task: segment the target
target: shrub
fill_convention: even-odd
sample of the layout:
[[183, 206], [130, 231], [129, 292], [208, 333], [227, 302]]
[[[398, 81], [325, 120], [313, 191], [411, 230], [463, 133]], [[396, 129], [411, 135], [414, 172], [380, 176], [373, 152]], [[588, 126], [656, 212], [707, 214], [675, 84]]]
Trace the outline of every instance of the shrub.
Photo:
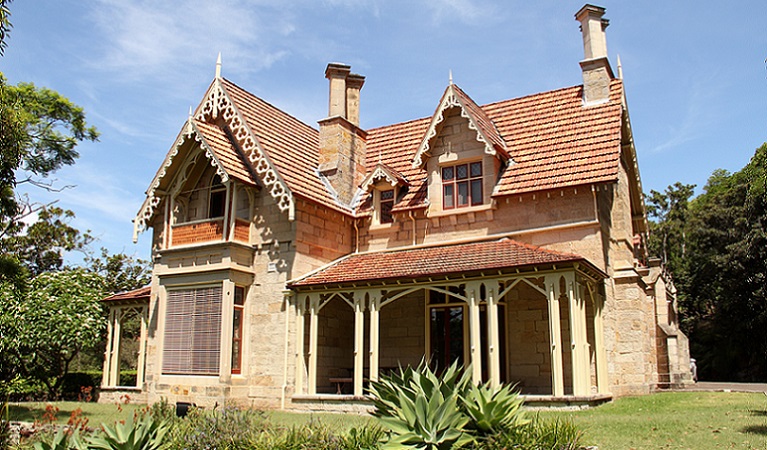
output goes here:
[[68, 429], [61, 426], [55, 434], [43, 435], [33, 444], [34, 450], [86, 450], [89, 448], [86, 441], [81, 437], [78, 429]]
[[412, 447], [426, 449], [447, 449], [471, 443], [475, 440], [467, 428], [470, 419], [462, 409], [463, 402], [462, 397], [470, 388], [470, 375], [468, 371], [461, 374], [456, 364], [451, 365], [440, 378], [422, 361], [416, 369], [408, 367], [382, 377], [380, 381], [371, 383], [370, 391], [372, 395], [375, 408], [374, 416], [378, 417], [382, 424], [391, 430], [391, 436], [385, 447], [392, 448]]
[[545, 420], [536, 415], [529, 423], [506, 432], [490, 437], [478, 447], [485, 450], [503, 450], [507, 449], [530, 450], [573, 450], [581, 448], [580, 443], [583, 437], [583, 433], [570, 419], [564, 420], [557, 419]]
[[215, 449], [219, 450], [243, 448], [245, 444], [253, 440], [256, 435], [265, 428], [265, 417], [262, 412], [250, 410], [241, 410], [230, 407], [224, 407], [211, 410], [205, 410], [198, 408], [192, 408], [186, 418], [177, 422], [177, 426], [172, 430], [169, 448], [182, 450], [187, 449]]
[[124, 422], [118, 422], [111, 426], [102, 424], [102, 430], [89, 439], [88, 448], [92, 449], [113, 450], [157, 450], [163, 447], [165, 439], [172, 425], [164, 420], [157, 420], [148, 414], [139, 414], [139, 416]]
[[472, 384], [462, 397], [464, 410], [470, 419], [469, 428], [474, 431], [475, 435], [483, 437], [511, 431], [528, 423], [522, 410], [523, 400], [511, 385], [506, 385], [496, 388], [492, 388], [487, 384], [476, 386]]

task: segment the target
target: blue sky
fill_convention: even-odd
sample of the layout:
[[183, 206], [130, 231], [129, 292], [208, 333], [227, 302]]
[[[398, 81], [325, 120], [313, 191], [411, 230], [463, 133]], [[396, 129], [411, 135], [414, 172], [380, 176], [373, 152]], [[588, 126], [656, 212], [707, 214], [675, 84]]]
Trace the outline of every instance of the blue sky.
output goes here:
[[[313, 126], [327, 115], [327, 81], [323, 75], [327, 62], [343, 62], [367, 77], [361, 99], [361, 126], [368, 128], [432, 115], [452, 69], [454, 81], [480, 104], [581, 84], [579, 61], [583, 59], [582, 40], [574, 14], [584, 3], [567, 0], [529, 1], [444, 0], [225, 0], [221, 1], [109, 0], [15, 0], [10, 6], [14, 25], [0, 69], [11, 82], [27, 81], [57, 90], [85, 108], [89, 122], [101, 131], [100, 142], [81, 144], [79, 162], [54, 174], [57, 185], [77, 185], [54, 196], [34, 189], [29, 195], [40, 202], [60, 198], [59, 205], [76, 211], [75, 227], [89, 229], [99, 240], [94, 246], [149, 258], [149, 234], [142, 234], [137, 245], [132, 244], [132, 222], [147, 187], [193, 106], [197, 105], [214, 75], [216, 55], [223, 53], [223, 76]], [[758, 0], [717, 3], [710, 1], [670, 1], [664, 2], [609, 0], [596, 3], [608, 9], [607, 49], [614, 69], [620, 54], [644, 190], [661, 190], [677, 181], [703, 186], [713, 169], [739, 170], [767, 137], [767, 2]]]

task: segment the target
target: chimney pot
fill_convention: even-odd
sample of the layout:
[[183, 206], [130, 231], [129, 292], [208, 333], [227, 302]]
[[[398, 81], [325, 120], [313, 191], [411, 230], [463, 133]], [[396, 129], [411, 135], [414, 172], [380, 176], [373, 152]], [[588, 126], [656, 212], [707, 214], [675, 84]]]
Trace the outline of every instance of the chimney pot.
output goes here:
[[339, 63], [329, 63], [326, 68], [325, 77], [330, 80], [329, 87], [329, 117], [339, 116], [346, 118], [346, 79], [350, 72], [350, 66]]
[[585, 59], [593, 59], [607, 56], [605, 30], [609, 24], [609, 20], [602, 18], [606, 10], [602, 7], [586, 4], [576, 13], [575, 17], [581, 24]]
[[605, 30], [609, 23], [608, 19], [603, 19], [605, 8], [597, 6], [586, 4], [575, 14], [575, 18], [581, 23], [580, 27], [582, 34], [585, 59], [580, 62], [583, 78], [583, 99], [585, 105], [597, 104], [609, 101], [610, 89], [610, 83], [614, 76], [607, 57]]

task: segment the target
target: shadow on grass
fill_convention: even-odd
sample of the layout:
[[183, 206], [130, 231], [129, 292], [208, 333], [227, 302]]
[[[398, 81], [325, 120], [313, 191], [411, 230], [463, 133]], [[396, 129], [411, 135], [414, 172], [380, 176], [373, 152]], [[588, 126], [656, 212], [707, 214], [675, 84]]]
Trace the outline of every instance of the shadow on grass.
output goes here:
[[749, 426], [742, 428], [741, 432], [748, 434], [752, 434], [767, 435], [767, 425], [751, 425], [753, 426]]
[[[31, 403], [29, 404], [9, 404], [9, 416], [12, 421], [31, 422], [42, 421], [46, 414], [46, 404], [36, 403]], [[73, 412], [78, 406], [68, 407], [62, 407], [60, 404], [55, 406], [59, 409], [55, 413], [56, 422], [61, 423], [66, 423], [71, 416]], [[83, 416], [87, 416], [89, 414], [82, 414]]]
[[752, 416], [767, 416], [767, 410], [751, 410], [748, 412], [750, 412]]

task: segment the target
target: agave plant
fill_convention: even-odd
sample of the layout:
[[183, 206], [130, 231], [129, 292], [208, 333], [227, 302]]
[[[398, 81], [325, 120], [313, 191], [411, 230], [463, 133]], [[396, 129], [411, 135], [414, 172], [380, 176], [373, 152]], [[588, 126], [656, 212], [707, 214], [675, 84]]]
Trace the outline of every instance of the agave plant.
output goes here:
[[462, 397], [464, 410], [471, 420], [469, 426], [477, 435], [485, 436], [508, 431], [529, 423], [522, 408], [523, 400], [513, 386], [505, 385], [495, 388], [487, 384], [477, 386], [473, 385], [467, 390], [466, 395]]
[[391, 437], [383, 448], [395, 448], [412, 447], [422, 449], [447, 449], [469, 444], [475, 440], [466, 428], [470, 419], [461, 409], [461, 395], [470, 385], [469, 372], [461, 373], [456, 364], [451, 365], [440, 378], [422, 361], [417, 368], [406, 368], [387, 376], [382, 377], [380, 381], [371, 383], [370, 391], [372, 395], [375, 408], [374, 414], [384, 426], [391, 430]]
[[114, 426], [102, 425], [102, 432], [95, 435], [90, 439], [88, 448], [92, 449], [115, 450], [157, 450], [163, 447], [165, 437], [170, 429], [170, 423], [165, 420], [157, 420], [145, 413], [138, 418], [129, 420], [123, 423], [117, 422]]
[[88, 445], [81, 437], [77, 429], [66, 429], [62, 427], [49, 439], [43, 439], [34, 443], [33, 445], [36, 450], [88, 450]]

